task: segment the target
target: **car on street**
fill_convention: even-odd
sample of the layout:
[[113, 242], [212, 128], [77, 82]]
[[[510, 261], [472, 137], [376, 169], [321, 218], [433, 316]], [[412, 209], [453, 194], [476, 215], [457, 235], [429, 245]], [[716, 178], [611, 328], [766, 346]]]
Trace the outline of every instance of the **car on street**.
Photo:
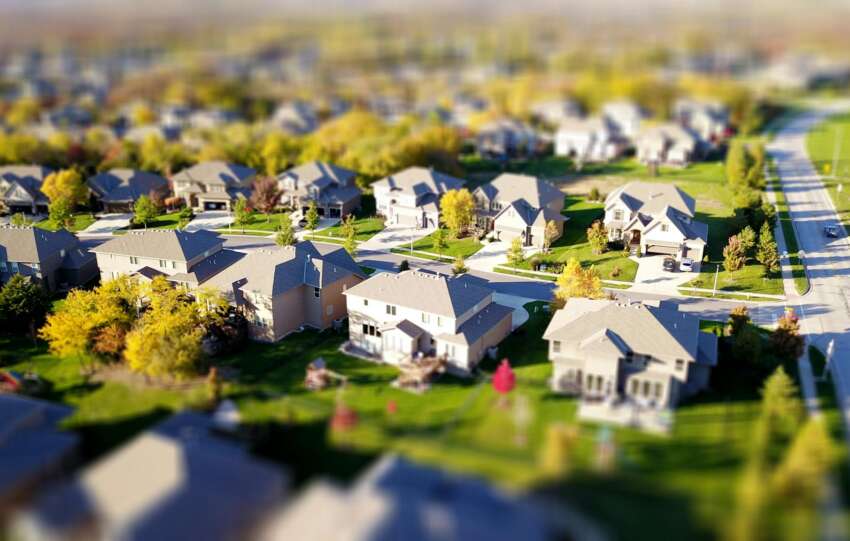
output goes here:
[[692, 272], [693, 268], [694, 262], [692, 258], [685, 257], [680, 261], [679, 266], [679, 270], [686, 272]]
[[824, 235], [828, 238], [838, 238], [838, 230], [837, 226], [833, 225], [826, 225], [828, 226], [824, 226]]
[[665, 257], [662, 265], [664, 271], [670, 272], [674, 272], [676, 269], [676, 260], [671, 257]]

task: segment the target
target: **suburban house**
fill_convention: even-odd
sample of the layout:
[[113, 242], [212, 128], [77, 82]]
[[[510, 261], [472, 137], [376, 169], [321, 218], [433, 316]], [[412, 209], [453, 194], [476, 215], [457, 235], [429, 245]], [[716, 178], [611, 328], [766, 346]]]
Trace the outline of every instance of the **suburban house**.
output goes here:
[[310, 201], [315, 201], [320, 215], [334, 218], [338, 218], [352, 213], [360, 207], [361, 190], [355, 185], [356, 172], [325, 162], [311, 161], [292, 168], [280, 174], [277, 178], [281, 192], [281, 204], [306, 212]]
[[38, 214], [47, 212], [49, 202], [47, 197], [41, 191], [41, 187], [45, 179], [52, 171], [45, 167], [34, 165], [11, 165], [0, 167], [0, 201], [10, 213]]
[[[268, 522], [258, 538], [262, 541], [295, 540], [348, 541], [429, 540], [506, 540], [541, 541], [557, 538], [553, 523], [538, 506], [517, 495], [501, 491], [480, 480], [411, 462], [396, 455], [385, 455], [376, 461], [348, 487], [328, 479], [319, 479], [312, 482]], [[426, 524], [410, 517], [439, 517], [438, 521]]]
[[635, 139], [636, 154], [639, 161], [644, 164], [661, 164], [677, 166], [685, 166], [698, 157], [698, 150], [697, 139], [683, 127], [674, 123], [665, 123], [642, 129]]
[[578, 118], [582, 116], [582, 108], [577, 102], [571, 99], [554, 99], [535, 103], [531, 107], [531, 114], [540, 121], [550, 126], [555, 127], [559, 126], [562, 122], [572, 119]]
[[380, 273], [345, 291], [349, 321], [349, 345], [369, 356], [394, 365], [421, 355], [442, 355], [456, 372], [467, 373], [474, 369], [490, 348], [497, 346], [512, 330], [512, 309], [494, 302], [495, 291], [470, 283], [465, 279], [409, 269], [398, 274]]
[[555, 155], [571, 157], [584, 162], [606, 162], [617, 158], [623, 155], [627, 148], [627, 143], [605, 119], [600, 117], [590, 117], [586, 118], [575, 118], [566, 120], [561, 123], [555, 135], [554, 149]]
[[272, 127], [294, 135], [304, 135], [315, 131], [319, 125], [319, 119], [316, 110], [310, 103], [299, 100], [284, 103], [278, 106], [271, 117], [270, 122]]
[[33, 227], [0, 226], [0, 282], [5, 283], [15, 274], [26, 275], [41, 283], [50, 291], [64, 290], [91, 282], [97, 275], [97, 267], [94, 255], [80, 246], [77, 237], [64, 229], [54, 232]]
[[509, 242], [516, 238], [521, 238], [523, 246], [543, 247], [547, 222], [554, 221], [558, 230], [558, 237], [562, 236], [565, 218], [561, 213], [564, 205], [564, 194], [552, 185], [536, 177], [510, 173], [503, 173], [492, 181], [477, 188], [473, 194], [475, 200], [478, 226], [486, 231], [493, 231], [497, 239]]
[[639, 132], [641, 124], [644, 114], [640, 106], [631, 101], [625, 100], [608, 102], [602, 106], [602, 115], [619, 134], [629, 140], [633, 140]]
[[[653, 414], [672, 408], [683, 399], [708, 387], [711, 368], [717, 364], [718, 342], [715, 334], [700, 331], [699, 318], [679, 311], [677, 305], [662, 301], [653, 303], [622, 303], [618, 301], [570, 298], [564, 307], [555, 313], [542, 338], [548, 341], [549, 358], [553, 365], [552, 390], [582, 396], [582, 404], [579, 411], [580, 417], [626, 424], [646, 423], [646, 428], [663, 428], [663, 419]], [[650, 412], [642, 419], [641, 411]]]
[[0, 447], [0, 463], [6, 465], [0, 478], [0, 508], [7, 510], [31, 497], [34, 491], [40, 488], [52, 478], [60, 476], [75, 463], [80, 437], [75, 431], [61, 429], [62, 422], [74, 412], [70, 407], [12, 393], [0, 393], [0, 416], [3, 420], [3, 438]]
[[366, 276], [347, 252], [340, 246], [311, 243], [307, 241], [293, 246], [264, 248], [252, 251], [210, 280], [207, 285], [222, 291], [231, 304], [241, 309], [249, 323], [252, 338], [268, 341], [275, 341], [300, 328], [306, 326], [322, 330], [331, 326], [333, 322], [346, 316], [346, 302], [344, 292], [362, 281]]
[[48, 486], [37, 499], [14, 515], [9, 528], [14, 539], [121, 539], [126, 541], [153, 539], [202, 539], [212, 541], [255, 538], [257, 526], [284, 501], [289, 477], [279, 466], [251, 455], [243, 441], [230, 435], [217, 417], [189, 410], [171, 416], [85, 468], [75, 475]]
[[463, 188], [465, 181], [424, 167], [410, 167], [372, 184], [378, 213], [386, 217], [389, 224], [395, 224], [425, 228], [436, 228], [439, 224], [439, 201], [448, 190]]
[[231, 210], [233, 203], [237, 197], [248, 198], [251, 192], [251, 187], [257, 172], [252, 168], [220, 161], [209, 161], [199, 163], [181, 171], [172, 177], [174, 196], [182, 197], [188, 206], [201, 210]]
[[163, 195], [167, 194], [169, 189], [168, 181], [158, 174], [130, 169], [120, 168], [100, 173], [88, 179], [87, 183], [91, 191], [93, 199], [98, 202], [106, 212], [128, 212], [132, 210], [133, 206], [140, 196], [149, 195], [153, 192], [158, 192]]
[[616, 189], [607, 196], [605, 203], [604, 225], [612, 242], [621, 241], [639, 255], [660, 254], [676, 256], [677, 260], [687, 256], [697, 262], [702, 260], [708, 238], [708, 225], [695, 220], [695, 200], [673, 184], [644, 182], [631, 182]]
[[674, 105], [674, 117], [678, 123], [689, 130], [697, 136], [701, 144], [708, 146], [713, 146], [730, 135], [729, 113], [727, 108], [720, 103], [708, 101], [702, 101], [690, 99], [678, 99]]
[[475, 140], [478, 154], [483, 157], [503, 159], [532, 156], [537, 152], [540, 139], [535, 130], [529, 125], [519, 120], [511, 118], [503, 118], [485, 124], [478, 129]]
[[96, 256], [102, 282], [124, 275], [132, 275], [148, 280], [158, 276], [165, 276], [168, 281], [193, 289], [202, 285], [212, 277], [237, 261], [243, 254], [222, 248], [224, 241], [217, 233], [205, 230], [190, 232], [178, 230], [165, 230], [149, 229], [128, 232], [124, 235], [115, 237], [91, 250]]

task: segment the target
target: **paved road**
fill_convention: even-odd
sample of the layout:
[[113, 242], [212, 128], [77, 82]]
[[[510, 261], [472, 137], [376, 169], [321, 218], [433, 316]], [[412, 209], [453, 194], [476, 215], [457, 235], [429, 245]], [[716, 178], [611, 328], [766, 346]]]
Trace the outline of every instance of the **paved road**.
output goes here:
[[833, 372], [836, 390], [846, 422], [850, 422], [850, 331], [850, 244], [842, 227], [839, 239], [827, 239], [823, 234], [823, 226], [838, 223], [838, 218], [828, 193], [809, 159], [805, 145], [806, 133], [830, 114], [850, 109], [850, 102], [835, 102], [830, 104], [813, 105], [811, 109], [795, 118], [779, 131], [766, 149], [775, 160], [799, 243], [810, 280], [811, 287], [808, 293], [795, 301], [802, 319], [801, 327], [811, 342], [825, 351], [829, 343], [834, 340]]

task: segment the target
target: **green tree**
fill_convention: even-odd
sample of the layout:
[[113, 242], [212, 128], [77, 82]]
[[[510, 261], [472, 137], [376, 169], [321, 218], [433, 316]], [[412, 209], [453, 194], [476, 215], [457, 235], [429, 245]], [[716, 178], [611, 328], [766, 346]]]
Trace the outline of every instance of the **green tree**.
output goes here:
[[744, 265], [744, 254], [738, 236], [734, 235], [729, 237], [727, 245], [723, 249], [723, 256], [724, 258], [723, 265], [726, 271], [730, 273], [741, 269]]
[[26, 215], [21, 212], [13, 214], [10, 220], [11, 225], [19, 227], [27, 226], [32, 224], [32, 220], [29, 219]]
[[455, 259], [452, 268], [453, 273], [456, 275], [464, 273], [468, 270], [465, 265], [465, 261], [462, 255], [458, 254]]
[[587, 230], [586, 233], [593, 253], [597, 255], [604, 253], [607, 249], [608, 243], [608, 232], [604, 225], [600, 220], [595, 220]]
[[765, 148], [763, 143], [757, 142], [748, 147], [750, 162], [749, 168], [746, 179], [747, 185], [754, 189], [763, 190], [766, 184], [765, 179], [764, 172], [766, 160]]
[[160, 213], [160, 208], [153, 202], [149, 196], [145, 195], [141, 195], [134, 205], [134, 213], [133, 222], [138, 225], [142, 225], [146, 228], [148, 224], [154, 220]]
[[320, 217], [319, 216], [317, 206], [315, 201], [311, 200], [308, 206], [307, 212], [305, 213], [306, 225], [307, 229], [311, 231], [315, 231], [318, 226]]
[[749, 168], [748, 157], [745, 146], [742, 142], [736, 140], [732, 140], [727, 151], [726, 162], [726, 177], [727, 181], [733, 188], [745, 185]]
[[756, 254], [756, 258], [765, 268], [766, 272], [778, 272], [780, 265], [777, 243], [775, 242], [771, 228], [767, 221], [763, 223], [759, 234], [758, 245]]
[[50, 203], [48, 207], [48, 216], [50, 221], [57, 227], [63, 227], [67, 229], [71, 229], [75, 222], [75, 217], [72, 211], [72, 207], [68, 201], [64, 199], [58, 199]]
[[447, 248], [447, 241], [445, 237], [445, 230], [439, 226], [432, 235], [432, 244], [435, 250], [438, 255], [442, 255], [443, 251]]
[[512, 241], [507, 253], [507, 259], [509, 263], [513, 266], [519, 266], [524, 260], [524, 256], [522, 246], [522, 242], [520, 237], [515, 237]]
[[50, 305], [49, 298], [45, 290], [41, 285], [34, 282], [31, 278], [15, 273], [0, 290], [0, 327], [5, 331], [13, 331], [27, 330], [31, 335], [35, 334], [36, 327], [40, 325], [44, 318]]
[[770, 433], [774, 433], [789, 436], [796, 431], [803, 416], [804, 408], [800, 398], [799, 390], [781, 364], [766, 381], [761, 391], [762, 399], [762, 409], [761, 414], [763, 419], [766, 423]]
[[287, 212], [282, 216], [280, 225], [275, 238], [276, 244], [280, 246], [290, 246], [296, 244], [296, 238], [292, 223], [291, 213]]
[[745, 363], [758, 364], [761, 358], [762, 348], [762, 338], [756, 329], [751, 326], [744, 326], [734, 337], [732, 347], [732, 355], [737, 362]]
[[474, 222], [475, 216], [475, 205], [474, 200], [471, 194], [466, 188], [456, 190], [448, 190], [444, 195], [440, 201], [440, 216], [441, 220], [449, 230], [452, 236], [456, 237], [464, 233], [470, 225]]
[[344, 249], [352, 256], [356, 253], [357, 243], [355, 237], [355, 229], [349, 229], [347, 235], [343, 244]]
[[350, 236], [356, 236], [357, 232], [357, 229], [354, 216], [350, 214], [341, 221], [340, 227], [340, 231], [343, 238], [347, 238]]
[[773, 475], [773, 484], [778, 494], [788, 501], [813, 506], [819, 503], [824, 495], [824, 480], [839, 458], [841, 453], [831, 439], [823, 418], [812, 417], [806, 422], [794, 439], [786, 455]]
[[407, 259], [403, 259], [400, 263], [398, 268], [398, 272], [403, 272], [409, 270], [410, 270], [410, 265], [408, 260]]
[[737, 237], [741, 247], [745, 259], [751, 255], [751, 251], [755, 245], [756, 239], [756, 233], [748, 224], [738, 233]]
[[234, 224], [239, 227], [243, 227], [249, 223], [252, 212], [248, 206], [248, 202], [245, 198], [239, 197], [236, 200], [233, 206]]

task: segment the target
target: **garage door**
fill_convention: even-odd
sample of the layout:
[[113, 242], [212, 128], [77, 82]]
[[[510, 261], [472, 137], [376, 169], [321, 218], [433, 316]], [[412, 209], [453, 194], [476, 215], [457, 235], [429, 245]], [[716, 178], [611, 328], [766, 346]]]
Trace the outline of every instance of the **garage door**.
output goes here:
[[415, 226], [419, 225], [416, 216], [399, 214], [396, 215], [395, 223], [400, 225]]
[[204, 210], [226, 210], [226, 203], [222, 202], [204, 202]]
[[676, 246], [654, 245], [647, 245], [646, 253], [649, 254], [678, 255], [680, 249]]

